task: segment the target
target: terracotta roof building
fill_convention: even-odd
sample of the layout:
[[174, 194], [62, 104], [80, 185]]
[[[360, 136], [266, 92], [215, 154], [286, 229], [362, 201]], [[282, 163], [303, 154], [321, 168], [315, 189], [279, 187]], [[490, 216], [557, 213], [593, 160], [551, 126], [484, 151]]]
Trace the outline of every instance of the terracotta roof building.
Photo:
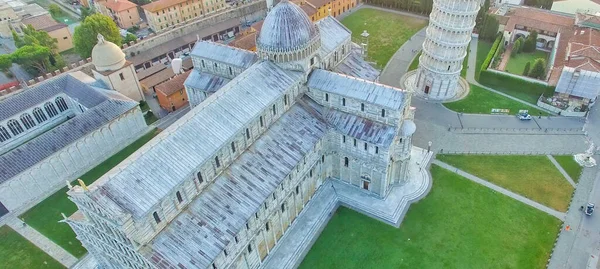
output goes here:
[[225, 8], [225, 0], [217, 0], [204, 2], [199, 0], [158, 0], [142, 6], [146, 15], [147, 21], [150, 27], [157, 32], [164, 30], [171, 26], [199, 17], [212, 13], [221, 9]]
[[155, 86], [156, 93], [159, 104], [162, 108], [170, 112], [174, 111], [188, 104], [188, 99], [184, 84], [189, 75], [192, 70], [186, 72], [178, 75], [167, 81]]
[[72, 37], [67, 25], [65, 24], [56, 22], [49, 14], [44, 14], [42, 15], [26, 18], [21, 21], [23, 25], [31, 25], [35, 29], [39, 31], [43, 31], [48, 33], [51, 37], [56, 39], [57, 41], [58, 52], [60, 52], [73, 48]]
[[120, 28], [126, 29], [136, 25], [141, 21], [137, 7], [137, 5], [129, 1], [125, 0], [101, 0], [95, 2], [96, 9], [101, 13], [114, 19]]

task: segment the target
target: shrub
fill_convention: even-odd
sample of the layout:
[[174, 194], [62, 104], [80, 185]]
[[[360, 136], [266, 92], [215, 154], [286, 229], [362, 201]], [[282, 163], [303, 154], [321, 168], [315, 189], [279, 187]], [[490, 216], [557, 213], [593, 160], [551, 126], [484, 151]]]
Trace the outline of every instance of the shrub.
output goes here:
[[515, 57], [519, 52], [521, 48], [521, 40], [519, 39], [518, 38], [514, 44], [513, 43], [513, 48], [511, 52], [511, 57]]
[[532, 68], [529, 74], [530, 77], [539, 79], [543, 79], [545, 75], [545, 70], [546, 64], [545, 59], [541, 58], [537, 58], [539, 59], [536, 59]]
[[480, 71], [484, 71], [487, 70], [487, 69], [495, 55], [501, 42], [502, 42], [503, 36], [501, 33], [499, 33], [496, 38], [495, 42], [493, 43], [492, 47], [489, 52], [486, 58], [482, 64], [480, 68]]
[[524, 70], [522, 74], [524, 76], [528, 76], [530, 69], [530, 64], [531, 66], [530, 62], [527, 62], [524, 68]]
[[480, 77], [479, 82], [485, 86], [487, 86], [499, 91], [506, 93], [533, 104], [536, 104], [540, 95], [551, 96], [554, 92], [554, 87], [524, 80], [519, 78], [498, 73], [486, 70], [482, 70], [480, 73]]
[[523, 44], [523, 46], [522, 50], [525, 52], [534, 52], [536, 48], [537, 37], [538, 35], [537, 31], [533, 30], [535, 31], [532, 31]]

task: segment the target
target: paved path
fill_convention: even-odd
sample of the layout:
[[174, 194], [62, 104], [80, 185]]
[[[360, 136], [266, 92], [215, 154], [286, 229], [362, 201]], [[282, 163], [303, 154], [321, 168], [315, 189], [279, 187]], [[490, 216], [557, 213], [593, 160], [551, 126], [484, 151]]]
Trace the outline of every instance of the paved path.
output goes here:
[[566, 219], [565, 218], [565, 213], [557, 211], [536, 202], [513, 192], [491, 183], [485, 180], [468, 173], [455, 167], [445, 163], [438, 160], [434, 160], [433, 163], [443, 168], [454, 172], [472, 181], [496, 191], [512, 198], [537, 209], [547, 213], [562, 220]]
[[511, 45], [507, 47], [503, 56], [500, 63], [499, 62], [497, 70], [505, 70], [507, 64], [510, 58], [510, 56], [512, 52], [512, 45]]
[[415, 56], [421, 51], [423, 42], [424, 42], [426, 33], [426, 27], [424, 27], [403, 44], [396, 52], [388, 62], [380, 75], [379, 80], [381, 83], [396, 87], [403, 88], [400, 84], [400, 79], [407, 71]]
[[552, 155], [547, 155], [548, 158], [553, 164], [567, 180], [573, 187], [576, 187], [576, 183], [574, 181], [556, 160]]
[[11, 217], [7, 222], [10, 227], [35, 245], [53, 258], [68, 268], [73, 265], [77, 262], [77, 258], [72, 255], [53, 242], [37, 231], [28, 225], [24, 225], [24, 223], [20, 220], [15, 217]]

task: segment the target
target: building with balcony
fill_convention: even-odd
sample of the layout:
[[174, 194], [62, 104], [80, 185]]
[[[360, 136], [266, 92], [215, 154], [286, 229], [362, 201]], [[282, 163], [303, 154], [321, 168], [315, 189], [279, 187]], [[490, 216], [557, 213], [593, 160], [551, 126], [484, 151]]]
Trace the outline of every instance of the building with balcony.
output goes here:
[[[259, 268], [274, 254], [286, 233], [299, 226], [294, 222], [301, 212], [311, 206], [311, 198], [322, 188], [331, 188], [331, 184], [323, 184], [328, 180], [344, 184], [357, 194], [384, 202], [389, 196], [406, 197], [387, 194], [406, 187], [412, 143], [414, 108], [410, 107], [411, 93], [393, 87], [322, 69], [327, 65], [340, 62], [351, 54], [350, 31], [331, 17], [323, 18], [319, 27], [295, 4], [283, 0], [269, 12], [257, 37], [257, 53], [246, 51], [206, 41], [199, 41], [192, 53], [194, 68], [185, 82], [192, 110], [90, 186], [71, 186], [68, 195], [80, 210], [64, 221], [70, 225], [89, 252], [103, 268]], [[216, 83], [222, 83], [221, 87], [206, 97], [202, 92]]]
[[108, 16], [114, 19], [114, 20], [120, 28], [125, 29], [138, 25], [141, 21], [137, 5], [129, 1], [125, 0], [101, 0], [97, 1], [93, 1], [97, 11], [104, 15]]

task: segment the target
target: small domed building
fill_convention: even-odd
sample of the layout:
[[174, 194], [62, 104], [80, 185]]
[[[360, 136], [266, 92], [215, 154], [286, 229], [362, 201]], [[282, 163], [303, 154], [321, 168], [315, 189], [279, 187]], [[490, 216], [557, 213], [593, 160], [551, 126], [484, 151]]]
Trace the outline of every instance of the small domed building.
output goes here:
[[132, 63], [126, 60], [125, 55], [119, 47], [113, 43], [105, 40], [101, 34], [97, 34], [98, 42], [93, 48], [91, 57], [93, 66], [92, 72], [95, 78], [102, 81], [108, 87], [113, 90], [117, 91], [130, 98], [138, 102], [146, 99], [145, 98]]
[[[360, 56], [359, 47], [351, 42], [351, 32], [333, 17], [327, 17], [314, 24], [296, 4], [283, 0], [269, 11], [257, 39], [257, 53], [199, 40], [191, 53], [194, 68], [184, 83], [192, 110], [123, 162], [90, 186], [74, 186], [67, 193], [80, 210], [66, 220], [95, 259], [104, 268], [293, 268], [327, 221], [327, 216], [341, 199], [333, 186], [344, 189], [346, 202], [357, 200], [370, 215], [393, 225], [399, 224], [401, 212], [424, 188], [407, 187], [418, 185], [413, 176], [422, 173], [413, 157], [412, 136], [416, 130], [410, 92], [375, 82], [376, 76]], [[385, 204], [395, 209], [387, 211], [367, 209]]]

